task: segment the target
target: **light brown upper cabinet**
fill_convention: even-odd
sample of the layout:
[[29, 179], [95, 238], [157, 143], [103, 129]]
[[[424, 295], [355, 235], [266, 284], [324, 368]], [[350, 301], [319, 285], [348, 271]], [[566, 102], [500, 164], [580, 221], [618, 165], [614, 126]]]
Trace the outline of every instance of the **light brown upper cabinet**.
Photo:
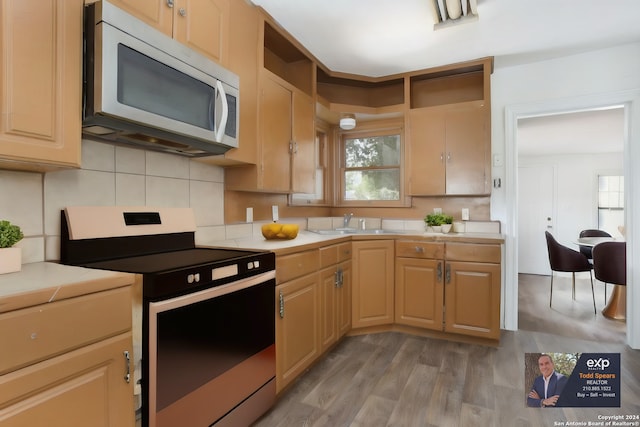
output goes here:
[[79, 167], [81, 151], [81, 114], [82, 2], [61, 0], [45, 2], [38, 0], [3, 0], [0, 4], [0, 54], [0, 163], [2, 168], [42, 171], [63, 167]]
[[111, 0], [112, 3], [151, 26], [191, 48], [221, 64], [227, 65], [228, 61], [229, 27], [229, 19], [230, 11], [229, 0]]
[[410, 76], [408, 88], [410, 104], [407, 120], [408, 128], [408, 140], [407, 155], [409, 192], [413, 195], [490, 195], [490, 156], [491, 152], [490, 131], [490, 90], [491, 58], [468, 63], [439, 68], [426, 73]]
[[255, 165], [227, 168], [225, 172], [225, 187], [229, 190], [262, 191], [281, 193], [313, 193], [315, 189], [315, 105], [312, 97], [314, 85], [315, 65], [301, 50], [263, 19], [259, 32], [262, 36], [262, 68], [259, 72], [258, 99], [258, 139], [257, 161]]
[[486, 117], [486, 109], [481, 106], [464, 108], [442, 109], [424, 109], [411, 110], [409, 114], [409, 125], [411, 152], [409, 159], [411, 173], [410, 178], [411, 195], [480, 195], [490, 193], [490, 171], [489, 166], [490, 148], [487, 136], [489, 132]]

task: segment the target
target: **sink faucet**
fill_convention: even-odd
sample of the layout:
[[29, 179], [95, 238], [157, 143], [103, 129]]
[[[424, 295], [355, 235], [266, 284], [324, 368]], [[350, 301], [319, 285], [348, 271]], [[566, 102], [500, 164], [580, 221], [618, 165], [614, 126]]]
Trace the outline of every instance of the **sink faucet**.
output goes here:
[[344, 228], [347, 228], [349, 225], [350, 221], [353, 216], [353, 213], [347, 213], [349, 214], [344, 214], [343, 220], [343, 224]]

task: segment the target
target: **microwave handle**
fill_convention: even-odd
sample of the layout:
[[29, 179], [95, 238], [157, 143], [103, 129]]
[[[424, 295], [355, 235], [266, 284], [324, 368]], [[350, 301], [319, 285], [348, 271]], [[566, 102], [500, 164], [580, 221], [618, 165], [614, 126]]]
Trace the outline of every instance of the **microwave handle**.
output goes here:
[[222, 82], [219, 79], [216, 83], [218, 94], [221, 100], [222, 112], [218, 125], [216, 128], [216, 141], [221, 142], [224, 135], [228, 117], [228, 104], [225, 91], [224, 90]]

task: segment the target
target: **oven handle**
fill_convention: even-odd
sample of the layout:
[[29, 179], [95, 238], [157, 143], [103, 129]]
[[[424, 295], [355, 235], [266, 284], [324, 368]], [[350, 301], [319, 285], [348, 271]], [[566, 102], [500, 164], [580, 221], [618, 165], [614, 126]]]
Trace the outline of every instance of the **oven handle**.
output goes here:
[[190, 304], [199, 302], [224, 295], [260, 284], [275, 278], [275, 270], [271, 270], [264, 273], [235, 281], [230, 283], [196, 292], [165, 300], [149, 303], [149, 314], [155, 314], [170, 310]]

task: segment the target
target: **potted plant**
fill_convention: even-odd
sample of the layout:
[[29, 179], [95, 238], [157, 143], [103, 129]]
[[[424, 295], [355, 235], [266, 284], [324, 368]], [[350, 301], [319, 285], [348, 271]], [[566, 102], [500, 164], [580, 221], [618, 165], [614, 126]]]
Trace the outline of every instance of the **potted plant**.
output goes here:
[[429, 227], [435, 232], [442, 232], [447, 233], [450, 231], [453, 220], [453, 217], [449, 215], [441, 213], [432, 213], [434, 214], [429, 214], [424, 218], [425, 224]]
[[11, 224], [9, 221], [4, 220], [0, 220], [0, 274], [16, 272], [21, 270], [21, 248], [12, 247], [21, 240], [24, 236], [19, 226]]

